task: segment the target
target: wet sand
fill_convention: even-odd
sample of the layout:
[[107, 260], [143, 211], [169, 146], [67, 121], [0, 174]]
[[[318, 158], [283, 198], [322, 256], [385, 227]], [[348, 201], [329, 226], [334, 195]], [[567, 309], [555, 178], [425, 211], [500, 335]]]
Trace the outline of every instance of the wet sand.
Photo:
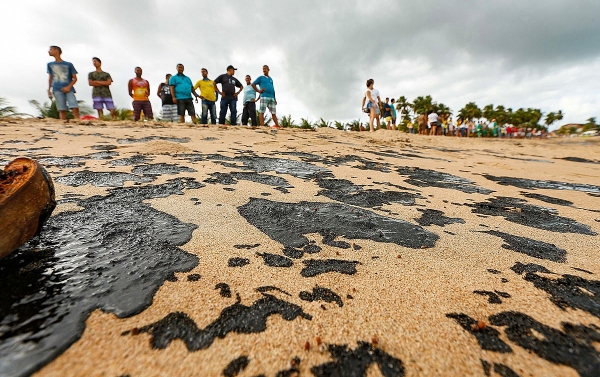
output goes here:
[[59, 204], [41, 236], [0, 262], [0, 375], [71, 376], [293, 376], [353, 376], [596, 376], [600, 374], [600, 158], [600, 139], [503, 140], [426, 137], [389, 131], [355, 133], [322, 128], [316, 131], [202, 127], [162, 123], [98, 122], [62, 123], [44, 120], [4, 121], [0, 122], [0, 167], [17, 156], [37, 158], [53, 177]]

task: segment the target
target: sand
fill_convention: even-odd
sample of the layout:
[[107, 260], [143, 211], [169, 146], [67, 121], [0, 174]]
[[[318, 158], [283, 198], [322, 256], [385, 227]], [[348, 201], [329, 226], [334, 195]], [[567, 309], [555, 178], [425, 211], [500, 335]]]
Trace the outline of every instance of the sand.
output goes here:
[[[54, 329], [64, 318], [43, 309], [50, 292], [44, 284], [39, 310], [49, 321], [25, 325], [8, 315], [25, 312], [23, 300], [37, 290], [9, 294], [0, 308], [0, 357], [5, 375], [65, 376], [272, 376], [279, 375], [408, 376], [592, 376], [600, 374], [600, 168], [598, 139], [504, 140], [419, 136], [384, 130], [373, 133], [319, 129], [315, 131], [201, 127], [163, 123], [20, 121], [0, 121], [0, 166], [20, 155], [39, 159], [54, 178], [58, 205], [38, 245], [27, 245], [0, 263], [0, 273], [17, 264], [21, 253], [33, 264], [43, 252], [55, 253], [46, 238], [59, 243], [72, 230], [79, 238], [46, 260], [40, 275], [62, 274], [61, 296], [65, 301], [83, 287], [99, 281], [97, 291], [83, 295], [88, 306], [63, 306], [57, 312], [73, 314], [70, 326]], [[143, 282], [150, 287], [148, 297], [136, 297], [137, 279], [119, 286], [118, 295], [101, 288], [137, 271], [134, 267], [110, 270], [109, 261], [94, 278], [75, 284], [64, 278], [95, 267], [97, 255], [128, 252], [143, 258], [158, 257], [168, 248], [177, 262], [148, 265]], [[91, 231], [93, 218], [75, 226], [74, 213], [93, 210], [115, 212]], [[135, 198], [135, 188], [173, 184], [176, 179], [181, 190]], [[0, 276], [0, 290], [26, 283], [26, 262], [10, 283]], [[143, 235], [123, 231], [138, 221], [151, 231]], [[309, 268], [318, 259], [331, 271], [317, 274]], [[126, 193], [129, 199], [107, 206], [105, 199]], [[69, 258], [77, 259], [75, 270], [66, 272], [52, 264], [69, 265]], [[158, 239], [148, 251], [146, 241], [126, 243], [138, 237]], [[240, 267], [229, 267], [233, 257], [246, 262]], [[21, 302], [21, 306], [6, 307], [6, 303]], [[110, 172], [100, 179], [94, 172]], [[65, 252], [77, 246], [76, 255]]]

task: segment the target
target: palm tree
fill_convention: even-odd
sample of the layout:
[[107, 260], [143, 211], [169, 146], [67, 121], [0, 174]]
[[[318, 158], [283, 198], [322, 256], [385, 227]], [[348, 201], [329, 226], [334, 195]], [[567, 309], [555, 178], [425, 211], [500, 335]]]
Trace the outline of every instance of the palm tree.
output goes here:
[[316, 123], [315, 122], [315, 126], [320, 128], [331, 127], [331, 122], [328, 122], [323, 119], [323, 118], [319, 118], [321, 119]]
[[493, 104], [489, 104], [484, 107], [482, 113], [483, 117], [487, 119], [489, 122], [492, 119], [496, 118], [496, 111]]
[[[43, 118], [51, 118], [58, 119], [60, 118], [58, 110], [56, 105], [56, 101], [52, 100], [50, 103], [46, 102], [42, 105], [36, 100], [30, 100], [29, 103], [35, 108], [38, 113], [38, 117]], [[92, 114], [93, 110], [82, 100], [78, 100], [79, 110], [81, 115], [87, 115]], [[67, 119], [73, 119], [74, 117], [72, 111], [68, 109], [67, 115]]]
[[546, 116], [544, 121], [545, 125], [549, 128], [557, 119], [556, 118], [556, 113], [552, 112], [549, 112]]
[[432, 97], [429, 95], [425, 96], [420, 96], [414, 99], [413, 102], [413, 110], [415, 114], [426, 113], [428, 113], [434, 109], [434, 103]]
[[10, 106], [8, 106], [8, 102], [4, 98], [0, 98], [0, 118], [3, 118], [20, 116], [27, 115], [22, 113], [18, 113], [16, 107]]
[[476, 118], [481, 118], [482, 116], [482, 112], [480, 108], [473, 102], [468, 102], [460, 111], [459, 109], [458, 118], [464, 121], [471, 121]]
[[408, 101], [405, 96], [401, 96], [397, 99], [396, 104], [396, 110], [398, 110], [399, 111], [401, 115], [407, 115], [409, 114], [413, 104]]

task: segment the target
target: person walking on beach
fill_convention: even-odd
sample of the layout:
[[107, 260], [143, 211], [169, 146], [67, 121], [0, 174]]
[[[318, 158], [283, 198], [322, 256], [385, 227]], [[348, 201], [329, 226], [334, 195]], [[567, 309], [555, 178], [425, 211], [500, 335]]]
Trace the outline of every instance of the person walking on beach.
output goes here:
[[103, 108], [106, 107], [106, 109], [110, 111], [112, 119], [116, 119], [116, 112], [109, 86], [111, 85], [113, 81], [109, 73], [102, 71], [101, 66], [101, 61], [98, 57], [93, 57], [92, 62], [95, 68], [95, 71], [88, 73], [88, 84], [93, 87], [92, 92], [93, 108], [97, 110], [99, 119], [103, 119]]
[[166, 81], [160, 84], [157, 93], [158, 97], [161, 98], [162, 106], [162, 119], [171, 122], [175, 122], [177, 117], [177, 107], [174, 103], [172, 98], [171, 91], [169, 84], [169, 80], [172, 75], [170, 74], [166, 74]]
[[75, 96], [75, 91], [74, 86], [77, 81], [77, 72], [72, 63], [64, 61], [61, 57], [62, 49], [57, 46], [50, 46], [48, 54], [56, 60], [47, 64], [47, 73], [49, 74], [48, 89], [48, 97], [54, 96], [61, 121], [67, 119], [67, 105], [73, 112], [73, 116], [77, 121], [80, 117], [79, 108], [77, 100]]
[[243, 106], [242, 119], [242, 125], [248, 125], [248, 119], [250, 119], [252, 124], [253, 128], [258, 126], [257, 118], [256, 105], [257, 98], [256, 97], [256, 91], [251, 84], [251, 76], [246, 74], [245, 79], [246, 85], [244, 88]]
[[128, 85], [128, 93], [133, 99], [134, 122], [140, 120], [141, 111], [143, 111], [145, 119], [153, 120], [153, 116], [152, 107], [149, 99], [150, 89], [150, 85], [148, 81], [142, 78], [142, 67], [136, 67], [135, 70], [136, 77], [129, 80]]
[[391, 100], [391, 113], [392, 117], [391, 120], [391, 124], [392, 128], [390, 129], [396, 130], [396, 126], [397, 114], [395, 104], [395, 100], [393, 97]]
[[386, 127], [387, 131], [392, 129], [391, 124], [392, 116], [391, 107], [389, 103], [389, 97], [387, 97], [383, 106], [384, 114], [384, 118], [386, 122]]
[[[230, 65], [227, 68], [227, 73], [222, 74], [215, 79], [213, 83], [215, 91], [221, 95], [220, 107], [219, 124], [225, 127], [225, 119], [228, 108], [230, 112], [230, 125], [237, 125], [237, 96], [242, 91], [243, 87], [240, 81], [236, 79], [233, 75], [237, 69]], [[217, 84], [221, 84], [222, 91], [218, 89]], [[236, 87], [240, 90], [235, 92]]]
[[430, 135], [436, 135], [437, 131], [438, 121], [439, 116], [438, 115], [435, 111], [431, 111], [428, 116], [428, 120], [430, 129]]
[[419, 116], [417, 120], [419, 129], [419, 134], [425, 135], [427, 134], [428, 126], [427, 117], [423, 111]]
[[380, 122], [379, 117], [380, 113], [379, 104], [381, 101], [379, 91], [376, 89], [374, 89], [374, 79], [368, 79], [366, 83], [367, 89], [365, 93], [365, 97], [363, 100], [363, 105], [366, 99], [366, 104], [365, 109], [369, 110], [370, 120], [369, 119], [370, 132], [374, 132], [374, 127], [373, 123], [376, 119], [377, 127], [380, 128]]
[[179, 117], [179, 120], [182, 124], [185, 120], [186, 111], [191, 118], [193, 123], [197, 123], [197, 119], [195, 113], [195, 109], [192, 97], [192, 93], [196, 99], [199, 97], [194, 91], [192, 82], [190, 78], [183, 74], [184, 70], [183, 64], [179, 63], [176, 67], [178, 73], [169, 79], [169, 84], [173, 101], [177, 105], [177, 109]]
[[201, 124], [208, 124], [208, 114], [210, 111], [211, 124], [216, 124], [216, 108], [215, 104], [217, 99], [217, 97], [213, 81], [208, 78], [208, 72], [206, 68], [201, 69], [202, 78], [194, 84], [193, 91], [199, 88], [200, 89], [200, 93], [199, 97], [201, 100], [202, 111], [201, 116]]
[[[252, 86], [260, 95], [260, 100], [258, 112], [259, 114], [261, 126], [264, 126], [264, 114], [267, 108], [269, 109], [272, 118], [275, 124], [271, 127], [278, 129], [283, 128], [279, 125], [276, 113], [276, 107], [277, 103], [273, 81], [269, 74], [270, 69], [269, 69], [268, 65], [263, 65], [263, 76], [258, 77], [252, 84]], [[257, 88], [259, 85], [260, 89]]]

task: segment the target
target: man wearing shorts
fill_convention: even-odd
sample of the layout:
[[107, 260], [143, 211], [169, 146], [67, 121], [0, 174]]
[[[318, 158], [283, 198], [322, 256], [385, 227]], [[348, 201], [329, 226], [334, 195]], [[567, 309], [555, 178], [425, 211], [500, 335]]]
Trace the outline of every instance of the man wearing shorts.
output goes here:
[[134, 122], [140, 120], [140, 117], [142, 110], [146, 119], [152, 120], [153, 118], [152, 106], [149, 100], [150, 86], [148, 81], [142, 78], [142, 70], [139, 66], [134, 69], [136, 77], [128, 81], [128, 90], [129, 94], [133, 99]]
[[102, 71], [101, 66], [101, 59], [94, 57], [91, 59], [96, 70], [88, 74], [88, 84], [93, 87], [92, 92], [93, 108], [97, 110], [99, 119], [103, 119], [103, 108], [106, 107], [106, 109], [110, 111], [113, 120], [116, 119], [116, 112], [109, 86], [111, 85], [113, 81], [109, 73]]
[[391, 109], [392, 117], [391, 121], [392, 129], [396, 129], [397, 112], [395, 106], [395, 100], [393, 97], [391, 100]]
[[256, 113], [256, 91], [251, 84], [251, 76], [246, 74], [245, 78], [246, 86], [243, 90], [244, 91], [243, 104], [242, 121], [242, 125], [247, 125], [250, 118], [253, 128], [258, 126], [257, 118]]
[[417, 121], [418, 121], [419, 134], [426, 135], [428, 130], [427, 120], [427, 116], [422, 112], [419, 116]]
[[[211, 124], [216, 124], [216, 109], [215, 105], [217, 98], [216, 92], [214, 86], [213, 80], [208, 78], [208, 72], [206, 68], [201, 68], [202, 79], [196, 82], [193, 88], [194, 93], [197, 88], [201, 89], [199, 97], [201, 100], [202, 109], [201, 118], [201, 124], [208, 124], [208, 115], [210, 111]], [[198, 96], [196, 100], [197, 103]]]
[[435, 135], [437, 134], [438, 120], [439, 116], [438, 115], [435, 111], [431, 111], [428, 116], [428, 120], [430, 131], [429, 135]]
[[[237, 96], [243, 90], [243, 85], [233, 75], [237, 69], [230, 65], [227, 68], [227, 73], [219, 76], [213, 82], [214, 89], [221, 95], [220, 107], [219, 124], [221, 125], [225, 125], [225, 119], [228, 107], [230, 112], [231, 125], [236, 125], [237, 121]], [[216, 84], [221, 84], [222, 91], [220, 92]], [[236, 87], [240, 90], [235, 92]]]
[[169, 79], [169, 84], [173, 100], [177, 107], [179, 118], [182, 124], [185, 120], [185, 112], [191, 117], [193, 123], [197, 123], [197, 119], [195, 113], [195, 108], [193, 103], [192, 94], [197, 98], [199, 97], [193, 89], [193, 85], [191, 79], [183, 74], [184, 70], [184, 66], [181, 63], [176, 66], [178, 73]]
[[[276, 107], [277, 103], [275, 93], [273, 81], [269, 74], [269, 67], [266, 65], [263, 66], [263, 76], [258, 77], [252, 84], [252, 87], [261, 95], [258, 112], [259, 114], [261, 126], [264, 126], [264, 114], [267, 108], [269, 109], [272, 118], [275, 124], [275, 125], [271, 127], [279, 129], [282, 128], [279, 124], [276, 114]], [[258, 85], [260, 89], [257, 88]]]
[[386, 121], [386, 129], [391, 131], [392, 127], [392, 112], [391, 107], [389, 103], [389, 97], [387, 97], [383, 106], [384, 114], [384, 118]]
[[169, 84], [169, 80], [172, 75], [170, 74], [166, 74], [166, 81], [160, 84], [158, 90], [157, 94], [160, 99], [161, 97], [162, 107], [162, 119], [171, 122], [175, 122], [177, 117], [177, 106], [173, 102], [171, 91]]
[[60, 47], [56, 46], [50, 46], [49, 55], [55, 58], [55, 61], [47, 64], [47, 73], [49, 74], [48, 89], [48, 96], [54, 96], [61, 121], [67, 119], [67, 105], [73, 112], [74, 119], [78, 120], [80, 116], [78, 103], [75, 94], [74, 84], [77, 82], [77, 72], [72, 63], [63, 61], [61, 57], [62, 51]]

